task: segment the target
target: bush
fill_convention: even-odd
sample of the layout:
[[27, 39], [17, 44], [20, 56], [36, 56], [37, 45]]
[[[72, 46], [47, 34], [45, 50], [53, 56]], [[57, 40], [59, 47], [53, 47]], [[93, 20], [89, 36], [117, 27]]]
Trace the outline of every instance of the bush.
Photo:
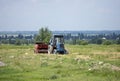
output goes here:
[[103, 42], [103, 45], [111, 45], [113, 43], [111, 41], [107, 40]]
[[76, 44], [81, 45], [88, 45], [88, 41], [84, 40], [78, 40], [77, 39]]
[[88, 45], [88, 42], [86, 41], [81, 41], [80, 45]]
[[103, 39], [99, 38], [94, 38], [90, 40], [89, 39], [89, 43], [94, 44], [98, 44], [99, 45], [103, 43]]

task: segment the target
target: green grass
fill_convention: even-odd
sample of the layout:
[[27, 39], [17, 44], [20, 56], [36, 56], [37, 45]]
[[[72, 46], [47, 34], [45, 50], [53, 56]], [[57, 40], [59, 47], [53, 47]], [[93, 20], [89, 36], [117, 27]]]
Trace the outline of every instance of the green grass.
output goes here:
[[84, 45], [86, 46], [80, 45], [66, 45], [66, 49], [70, 52], [69, 53], [68, 55], [58, 55], [38, 54], [34, 54], [33, 50], [35, 46], [31, 45], [18, 46], [10, 45], [0, 45], [0, 61], [5, 63], [7, 65], [5, 66], [0, 66], [0, 81], [120, 81], [120, 69], [119, 71], [120, 65], [120, 46], [118, 45], [107, 45], [109, 46], [103, 45]]

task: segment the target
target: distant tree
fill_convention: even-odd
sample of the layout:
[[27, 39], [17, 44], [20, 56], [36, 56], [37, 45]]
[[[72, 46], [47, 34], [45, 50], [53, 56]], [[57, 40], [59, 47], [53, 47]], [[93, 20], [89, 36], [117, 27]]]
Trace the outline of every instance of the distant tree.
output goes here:
[[7, 35], [6, 33], [4, 38], [7, 39], [8, 36]]
[[85, 37], [83, 33], [78, 33], [78, 35], [79, 39], [83, 39]]
[[14, 39], [9, 39], [9, 44], [15, 44], [16, 40]]
[[16, 39], [15, 41], [15, 45], [21, 45], [21, 40], [20, 39]]
[[9, 40], [7, 39], [2, 39], [1, 42], [3, 44], [9, 44]]
[[96, 44], [96, 39], [94, 38], [90, 40], [89, 39], [89, 43]]
[[116, 39], [116, 44], [120, 44], [120, 39], [118, 39], [117, 41]]
[[27, 44], [28, 45], [29, 44], [27, 39], [23, 38], [25, 39], [21, 39], [20, 42], [22, 44]]
[[76, 40], [76, 44], [80, 45], [81, 44], [81, 40]]
[[96, 44], [102, 44], [102, 39], [96, 39]]
[[47, 27], [43, 28], [43, 26], [40, 30], [39, 28], [39, 34], [35, 36], [35, 41], [41, 41], [47, 43], [48, 43], [51, 37], [52, 33]]
[[88, 45], [88, 41], [84, 40], [76, 40], [76, 44], [81, 45]]
[[21, 39], [23, 38], [23, 35], [22, 34], [18, 34], [18, 38]]
[[73, 45], [76, 45], [76, 39], [73, 39], [72, 42]]
[[71, 36], [71, 33], [69, 33], [65, 36], [67, 40], [70, 40]]

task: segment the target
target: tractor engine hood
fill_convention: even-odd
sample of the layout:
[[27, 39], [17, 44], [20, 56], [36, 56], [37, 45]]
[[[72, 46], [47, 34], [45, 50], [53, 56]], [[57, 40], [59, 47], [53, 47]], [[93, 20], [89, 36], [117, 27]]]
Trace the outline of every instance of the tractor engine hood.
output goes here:
[[61, 52], [65, 50], [64, 48], [64, 44], [60, 43], [58, 43], [56, 44], [57, 52]]

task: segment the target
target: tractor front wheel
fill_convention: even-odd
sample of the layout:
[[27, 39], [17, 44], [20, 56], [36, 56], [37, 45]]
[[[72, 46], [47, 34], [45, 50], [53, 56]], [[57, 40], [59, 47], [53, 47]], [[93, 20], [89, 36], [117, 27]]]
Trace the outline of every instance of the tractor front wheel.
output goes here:
[[53, 52], [53, 46], [49, 45], [48, 48], [48, 54], [52, 54]]

